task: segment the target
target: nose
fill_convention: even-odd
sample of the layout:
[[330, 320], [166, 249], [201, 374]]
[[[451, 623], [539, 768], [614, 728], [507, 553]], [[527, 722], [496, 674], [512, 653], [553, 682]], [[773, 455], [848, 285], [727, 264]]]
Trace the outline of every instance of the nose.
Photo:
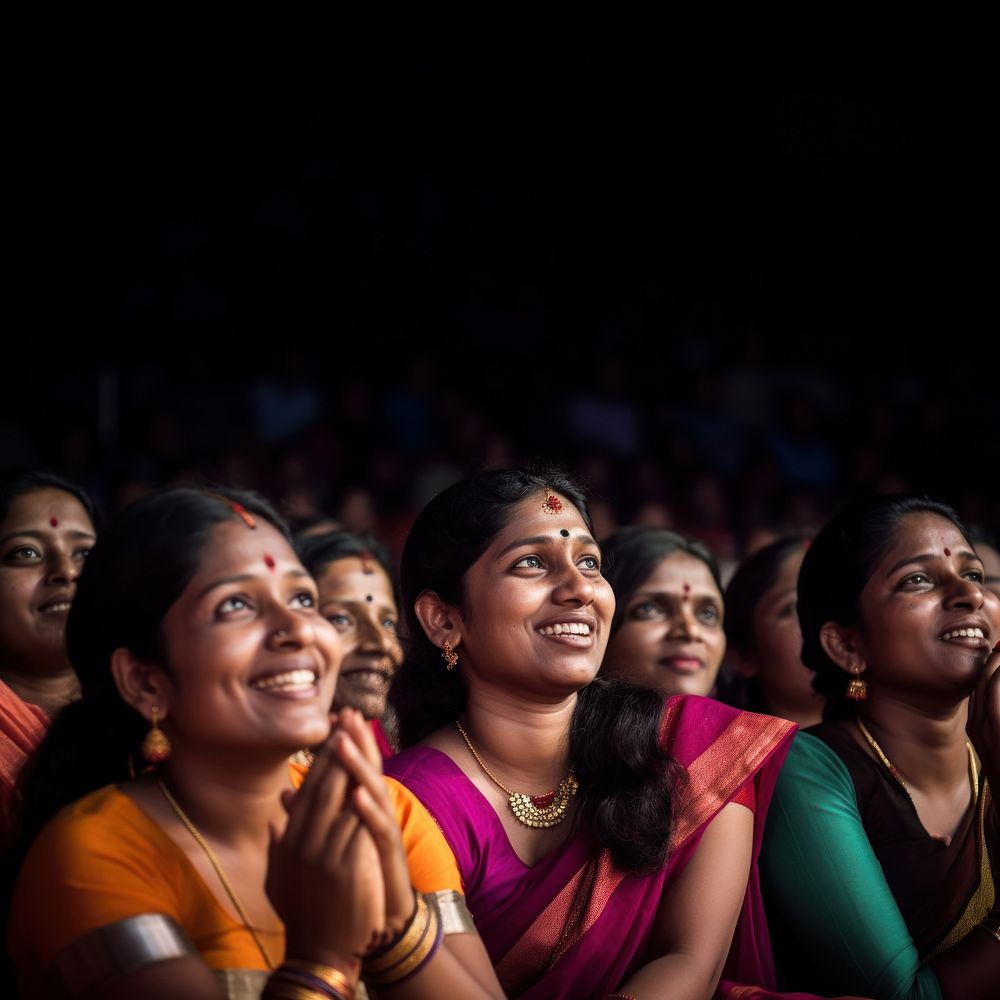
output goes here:
[[698, 620], [695, 615], [694, 609], [686, 603], [683, 603], [668, 616], [668, 636], [685, 639], [693, 639], [700, 638], [700, 632]]
[[305, 615], [299, 614], [280, 604], [276, 604], [270, 616], [268, 635], [268, 643], [275, 649], [299, 649], [313, 644], [316, 639], [314, 622]]
[[954, 585], [950, 590], [946, 599], [948, 606], [978, 608], [983, 607], [986, 588], [984, 583], [968, 579], [964, 576], [956, 576]]
[[593, 580], [582, 572], [579, 567], [574, 564], [570, 564], [562, 575], [554, 592], [554, 598], [557, 603], [583, 607], [588, 606], [594, 602], [596, 593]]
[[79, 575], [80, 566], [74, 559], [72, 553], [67, 550], [53, 548], [49, 554], [46, 577], [47, 581], [54, 584], [75, 582]]

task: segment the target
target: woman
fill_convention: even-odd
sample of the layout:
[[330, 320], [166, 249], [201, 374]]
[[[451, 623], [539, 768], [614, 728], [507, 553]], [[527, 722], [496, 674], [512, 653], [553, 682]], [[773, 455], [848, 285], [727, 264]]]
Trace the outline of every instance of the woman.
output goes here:
[[0, 849], [8, 845], [13, 833], [12, 800], [17, 776], [42, 739], [52, 718], [78, 696], [78, 681], [66, 655], [64, 631], [80, 571], [95, 538], [93, 506], [84, 491], [48, 472], [10, 467], [0, 472], [0, 721]]
[[[332, 735], [329, 711], [344, 646], [339, 633], [316, 612], [317, 593], [274, 510], [253, 495], [174, 489], [144, 498], [122, 512], [95, 546], [68, 623], [67, 646], [82, 683], [83, 698], [64, 712], [40, 749], [29, 788], [26, 836], [54, 815], [30, 847], [15, 891], [8, 930], [10, 951], [25, 997], [171, 998], [270, 997], [352, 997], [364, 953], [366, 979], [380, 988], [400, 981], [393, 996], [497, 996], [500, 992], [478, 937], [471, 933], [452, 934], [441, 948], [442, 915], [462, 921], [460, 882], [437, 830], [412, 795], [379, 775], [379, 751], [357, 712], [341, 712]], [[296, 749], [323, 745], [307, 778], [289, 769], [288, 758]]]
[[806, 535], [789, 535], [778, 539], [753, 553], [742, 562], [727, 586], [725, 593], [726, 618], [725, 628], [731, 665], [739, 685], [733, 685], [721, 698], [728, 703], [788, 719], [803, 727], [821, 722], [823, 700], [812, 687], [812, 673], [801, 661], [802, 639], [796, 609], [798, 572], [811, 538]]
[[302, 562], [316, 581], [319, 592], [319, 613], [338, 629], [353, 649], [347, 654], [341, 667], [333, 702], [334, 709], [354, 708], [369, 720], [383, 756], [392, 756], [393, 746], [387, 733], [396, 734], [395, 716], [387, 716], [387, 699], [390, 686], [402, 656], [397, 630], [398, 613], [388, 554], [375, 540], [344, 531], [334, 531], [299, 539], [298, 548]]
[[404, 749], [385, 769], [414, 791], [438, 822], [455, 856], [474, 917], [507, 995], [540, 998], [637, 997], [710, 998], [722, 974], [767, 986], [772, 976], [755, 872], [755, 855], [769, 794], [793, 727], [782, 720], [741, 713], [701, 698], [663, 698], [651, 690], [595, 677], [602, 661], [615, 607], [580, 489], [558, 472], [494, 471], [458, 483], [435, 497], [415, 520], [402, 555], [402, 587], [411, 645], [396, 681]]
[[628, 527], [615, 532], [602, 543], [605, 560], [605, 575], [618, 599], [604, 669], [613, 676], [657, 690], [664, 694], [712, 695], [726, 648], [723, 599], [719, 568], [710, 551], [698, 541], [662, 528]]
[[768, 821], [763, 866], [780, 981], [786, 987], [855, 992], [880, 1000], [926, 998], [977, 1000], [996, 996], [1000, 973], [1000, 923], [994, 910], [998, 832], [995, 806], [986, 786], [997, 780], [1000, 688], [991, 649], [1000, 637], [1000, 601], [984, 584], [983, 569], [953, 509], [930, 499], [902, 495], [885, 495], [855, 503], [826, 525], [808, 549], [799, 574], [798, 609], [803, 638], [803, 661], [816, 672], [815, 687], [827, 698], [823, 724], [795, 737]]

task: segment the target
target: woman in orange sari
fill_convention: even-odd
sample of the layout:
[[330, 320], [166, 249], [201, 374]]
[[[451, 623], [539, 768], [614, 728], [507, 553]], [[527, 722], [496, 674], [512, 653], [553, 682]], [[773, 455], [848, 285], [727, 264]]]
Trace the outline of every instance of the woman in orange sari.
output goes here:
[[[215, 1000], [252, 997], [351, 1000], [360, 979], [408, 1000], [443, 994], [496, 998], [500, 992], [480, 942], [464, 914], [458, 875], [436, 828], [412, 794], [381, 777], [378, 747], [359, 713], [347, 709], [331, 723], [329, 710], [345, 646], [336, 630], [318, 614], [316, 585], [301, 565], [279, 516], [254, 495], [175, 489], [145, 497], [118, 515], [93, 550], [69, 619], [66, 643], [82, 684], [82, 698], [60, 716], [38, 753], [27, 786], [24, 836], [40, 830], [20, 870], [7, 932], [22, 996]], [[320, 747], [308, 776], [288, 765], [290, 756], [307, 745]]]

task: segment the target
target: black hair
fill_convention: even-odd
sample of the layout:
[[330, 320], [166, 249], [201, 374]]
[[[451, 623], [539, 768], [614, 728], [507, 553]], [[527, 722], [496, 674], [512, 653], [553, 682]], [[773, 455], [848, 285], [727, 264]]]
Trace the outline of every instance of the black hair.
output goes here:
[[210, 491], [184, 487], [167, 489], [146, 495], [118, 513], [95, 543], [80, 578], [66, 628], [67, 651], [81, 683], [81, 699], [63, 709], [22, 775], [23, 808], [22, 839], [26, 843], [59, 808], [106, 784], [127, 779], [149, 724], [121, 698], [110, 669], [111, 653], [124, 646], [140, 659], [166, 667], [161, 622], [199, 568], [202, 549], [214, 527], [235, 517], [265, 519], [291, 541], [283, 520], [266, 501], [253, 493], [224, 489]]
[[81, 487], [49, 471], [25, 466], [7, 466], [0, 469], [0, 523], [6, 518], [13, 502], [16, 498], [44, 490], [53, 489], [67, 493], [74, 497], [82, 506], [93, 524], [97, 524], [97, 513], [93, 501]]
[[693, 556], [705, 564], [721, 594], [722, 586], [720, 571], [715, 557], [703, 542], [667, 529], [641, 526], [630, 526], [618, 529], [602, 541], [603, 574], [614, 590], [617, 603], [611, 627], [611, 637], [618, 631], [627, 613], [627, 607], [635, 592], [648, 578], [663, 559], [677, 552]]
[[826, 655], [820, 640], [820, 630], [829, 621], [844, 626], [857, 625], [860, 619], [859, 600], [861, 592], [881, 559], [893, 543], [901, 520], [910, 513], [930, 513], [948, 520], [965, 535], [965, 527], [955, 510], [943, 502], [924, 496], [894, 493], [864, 498], [848, 506], [826, 524], [809, 546], [799, 573], [797, 605], [803, 641], [802, 661], [815, 672], [812, 687], [825, 698], [824, 721], [852, 716], [855, 705], [846, 698], [846, 685], [851, 676]]
[[728, 646], [733, 650], [748, 652], [755, 648], [754, 614], [759, 601], [777, 580], [785, 564], [793, 554], [803, 551], [812, 536], [803, 532], [783, 536], [757, 550], [741, 562], [727, 585], [724, 596], [726, 609], [725, 628]]
[[391, 561], [385, 548], [373, 536], [366, 534], [360, 534], [340, 529], [336, 529], [320, 534], [300, 534], [295, 537], [295, 546], [300, 559], [310, 574], [315, 578], [322, 574], [329, 564], [342, 559], [352, 557], [370, 557], [378, 563], [392, 582], [394, 577]]
[[[538, 470], [501, 470], [484, 472], [454, 484], [430, 501], [414, 522], [403, 550], [401, 569], [403, 604], [409, 635], [408, 654], [396, 678], [391, 698], [400, 716], [402, 744], [409, 747], [438, 728], [457, 719], [465, 707], [465, 694], [458, 671], [446, 671], [438, 648], [428, 640], [413, 610], [418, 595], [432, 590], [446, 603], [462, 605], [464, 575], [509, 521], [512, 506], [547, 489], [575, 506], [592, 534], [585, 492], [560, 469]], [[683, 779], [683, 770], [656, 742], [664, 700], [657, 692], [600, 677], [579, 693], [571, 727], [570, 747], [580, 785], [579, 821], [600, 846], [608, 848], [617, 865], [631, 871], [650, 871], [663, 863], [669, 844], [678, 785]]]

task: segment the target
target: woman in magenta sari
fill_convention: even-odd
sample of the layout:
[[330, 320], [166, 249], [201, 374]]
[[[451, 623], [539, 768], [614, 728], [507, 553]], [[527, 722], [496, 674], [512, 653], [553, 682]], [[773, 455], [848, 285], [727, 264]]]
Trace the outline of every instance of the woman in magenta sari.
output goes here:
[[403, 750], [385, 769], [415, 793], [438, 822], [457, 859], [470, 909], [508, 996], [539, 998], [758, 997], [774, 983], [755, 864], [767, 805], [795, 725], [775, 718], [741, 712], [693, 695], [664, 699], [653, 691], [595, 677], [606, 647], [615, 600], [602, 571], [582, 492], [562, 474], [504, 471], [486, 473], [452, 486], [428, 504], [411, 529], [402, 560], [402, 587], [411, 648], [396, 681]]

